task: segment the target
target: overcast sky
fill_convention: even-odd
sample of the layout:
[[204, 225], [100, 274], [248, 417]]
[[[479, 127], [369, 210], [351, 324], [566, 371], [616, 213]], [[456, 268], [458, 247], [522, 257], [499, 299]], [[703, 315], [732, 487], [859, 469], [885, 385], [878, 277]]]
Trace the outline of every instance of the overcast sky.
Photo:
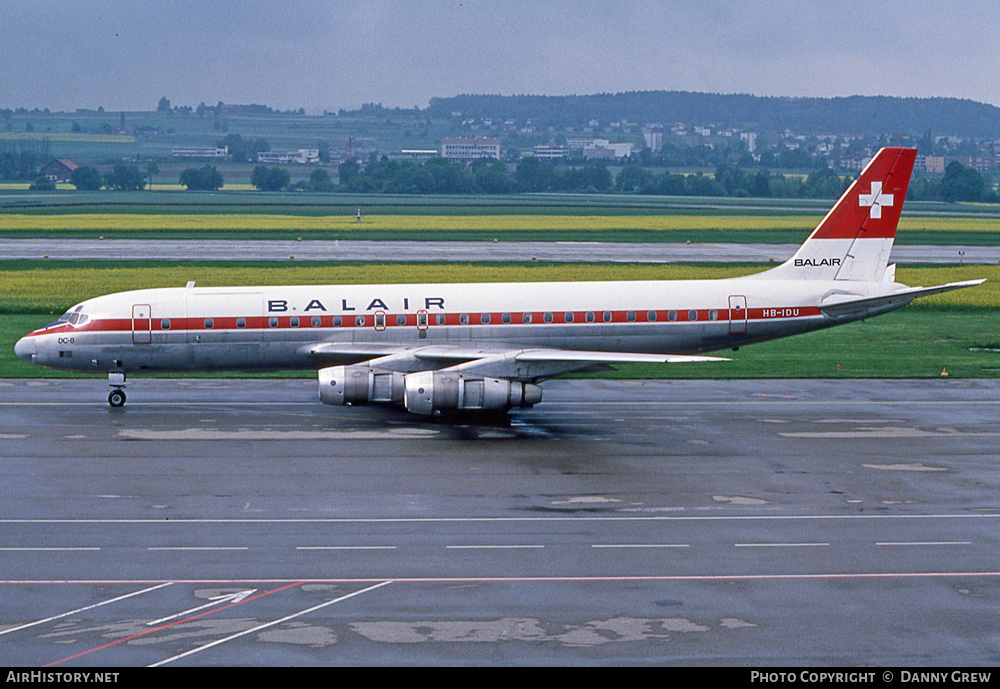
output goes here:
[[388, 107], [425, 107], [431, 97], [475, 93], [564, 95], [645, 90], [683, 90], [791, 96], [879, 95], [965, 98], [1000, 105], [1000, 6], [995, 0], [826, 1], [653, 0], [569, 1], [523, 0], [273, 0], [78, 0], [72, 1], [0, 0], [0, 107], [92, 108], [149, 110], [165, 95], [175, 105], [262, 103], [278, 108], [339, 109], [377, 101]]

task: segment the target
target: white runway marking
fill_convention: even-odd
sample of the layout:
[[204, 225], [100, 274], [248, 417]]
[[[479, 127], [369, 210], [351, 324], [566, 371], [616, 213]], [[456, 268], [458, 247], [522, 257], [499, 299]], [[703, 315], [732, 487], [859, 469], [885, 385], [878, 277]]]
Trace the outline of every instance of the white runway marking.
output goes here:
[[445, 549], [541, 549], [545, 547], [544, 545], [448, 545]]
[[957, 514], [953, 513], [931, 513], [927, 514], [843, 514], [825, 515], [813, 514], [791, 515], [594, 515], [483, 517], [400, 517], [343, 518], [325, 517], [279, 518], [146, 518], [123, 519], [37, 518], [0, 518], [0, 525], [29, 524], [95, 524], [118, 525], [126, 524], [168, 526], [180, 524], [230, 524], [235, 525], [258, 524], [410, 524], [437, 523], [483, 523], [608, 522], [710, 522], [831, 521], [878, 521], [943, 519], [948, 520], [1000, 520], [1000, 513]]
[[248, 547], [226, 547], [196, 546], [179, 546], [177, 547], [150, 547], [146, 550], [153, 551], [245, 551], [249, 549]]
[[369, 550], [393, 550], [397, 548], [397, 546], [297, 546], [295, 550], [314, 550], [353, 551], [358, 550], [362, 551]]
[[46, 552], [50, 551], [54, 552], [75, 551], [100, 551], [100, 547], [0, 547], [0, 551], [23, 552]]
[[345, 595], [271, 622], [256, 626], [250, 629], [229, 636], [204, 645], [186, 652], [158, 662], [148, 667], [158, 667], [216, 646], [246, 635], [255, 633], [264, 629], [281, 624], [321, 609], [382, 587], [392, 583], [392, 581], [381, 581], [381, 582], [358, 591]]
[[597, 549], [635, 549], [650, 548], [654, 549], [659, 548], [686, 548], [690, 547], [689, 544], [595, 544], [590, 547]]
[[967, 545], [971, 545], [972, 541], [936, 541], [934, 542], [877, 542], [876, 546], [946, 546]]
[[0, 636], [20, 630], [49, 622], [96, 608], [150, 592], [172, 585], [173, 582], [166, 582], [158, 585], [111, 599], [40, 620], [1, 631]]
[[820, 543], [737, 543], [733, 545], [736, 547], [755, 548], [753, 547], [766, 548], [799, 547], [826, 547], [830, 546], [830, 543], [822, 542]]

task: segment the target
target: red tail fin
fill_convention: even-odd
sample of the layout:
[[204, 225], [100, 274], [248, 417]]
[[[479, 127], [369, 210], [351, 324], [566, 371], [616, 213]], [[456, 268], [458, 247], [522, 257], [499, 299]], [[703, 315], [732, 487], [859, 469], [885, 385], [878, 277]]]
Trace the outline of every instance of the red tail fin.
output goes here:
[[775, 269], [761, 274], [773, 278], [828, 280], [882, 281], [886, 274], [887, 265], [916, 155], [916, 149], [885, 148], [880, 150], [790, 260]]
[[810, 239], [841, 238], [894, 238], [916, 156], [916, 149], [896, 148], [882, 148], [870, 162], [861, 175], [848, 189], [811, 235]]

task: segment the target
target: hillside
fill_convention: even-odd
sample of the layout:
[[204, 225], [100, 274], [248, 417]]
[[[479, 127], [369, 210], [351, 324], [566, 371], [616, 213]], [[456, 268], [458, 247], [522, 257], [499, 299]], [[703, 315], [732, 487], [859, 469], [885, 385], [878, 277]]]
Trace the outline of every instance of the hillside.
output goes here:
[[833, 98], [762, 97], [744, 94], [717, 94], [668, 91], [650, 91], [576, 96], [534, 96], [464, 95], [432, 99], [426, 112], [433, 117], [448, 117], [457, 112], [468, 118], [491, 118], [523, 122], [529, 118], [537, 126], [579, 126], [592, 120], [603, 122], [627, 120], [635, 123], [672, 122], [698, 123], [749, 130], [783, 132], [788, 128], [800, 134], [847, 134], [876, 136], [886, 133], [920, 135], [929, 129], [937, 135], [993, 139], [1000, 137], [1000, 107], [957, 98], [908, 98], [873, 96], [856, 96]]

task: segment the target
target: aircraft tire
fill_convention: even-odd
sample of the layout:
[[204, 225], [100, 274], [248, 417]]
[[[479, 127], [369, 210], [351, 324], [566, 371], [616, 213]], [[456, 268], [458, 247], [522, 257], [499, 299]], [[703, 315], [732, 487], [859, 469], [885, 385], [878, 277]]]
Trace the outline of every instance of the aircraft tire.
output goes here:
[[124, 390], [113, 390], [109, 393], [108, 400], [110, 406], [115, 408], [122, 407], [126, 401], [126, 396]]

